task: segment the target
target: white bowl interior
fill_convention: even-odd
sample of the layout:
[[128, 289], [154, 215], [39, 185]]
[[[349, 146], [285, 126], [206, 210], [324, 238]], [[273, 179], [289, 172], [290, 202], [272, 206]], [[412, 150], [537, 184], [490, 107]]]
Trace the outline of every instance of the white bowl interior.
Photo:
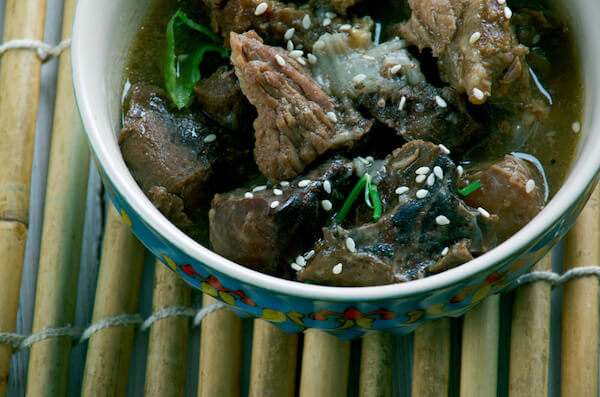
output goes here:
[[596, 0], [579, 0], [566, 2], [572, 17], [571, 26], [577, 38], [578, 51], [582, 61], [585, 96], [581, 137], [576, 160], [567, 181], [543, 211], [529, 224], [514, 236], [490, 252], [466, 264], [440, 274], [402, 284], [375, 287], [345, 288], [310, 285], [280, 279], [253, 271], [223, 258], [193, 241], [168, 221], [147, 199], [130, 174], [122, 158], [116, 138], [120, 129], [120, 102], [122, 78], [128, 48], [147, 10], [152, 4], [151, 0], [122, 0], [115, 2], [100, 2], [92, 0], [79, 0], [73, 29], [72, 60], [75, 91], [83, 122], [96, 155], [115, 187], [154, 229], [178, 246], [189, 255], [230, 276], [284, 294], [335, 300], [367, 300], [403, 296], [434, 289], [452, 283], [484, 269], [506, 257], [548, 228], [585, 188], [600, 166], [600, 53], [594, 45], [600, 36], [600, 3]]

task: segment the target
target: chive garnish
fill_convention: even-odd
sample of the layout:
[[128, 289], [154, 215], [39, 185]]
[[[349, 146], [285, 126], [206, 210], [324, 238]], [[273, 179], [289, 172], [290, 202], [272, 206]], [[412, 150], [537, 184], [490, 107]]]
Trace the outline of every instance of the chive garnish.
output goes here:
[[461, 196], [466, 196], [481, 188], [481, 184], [480, 180], [476, 180], [463, 188], [458, 190], [459, 194], [463, 195]]
[[374, 206], [374, 207], [373, 217], [376, 222], [381, 216], [382, 212], [382, 207], [380, 199], [378, 193], [377, 186], [375, 185], [369, 184], [368, 187], [370, 196]]
[[374, 212], [373, 216], [376, 221], [381, 217], [382, 209], [380, 198], [379, 198], [376, 185], [371, 184], [371, 176], [366, 172], [359, 180], [352, 190], [336, 217], [337, 223], [342, 223], [362, 190], [365, 189], [365, 202], [370, 208], [374, 208]]

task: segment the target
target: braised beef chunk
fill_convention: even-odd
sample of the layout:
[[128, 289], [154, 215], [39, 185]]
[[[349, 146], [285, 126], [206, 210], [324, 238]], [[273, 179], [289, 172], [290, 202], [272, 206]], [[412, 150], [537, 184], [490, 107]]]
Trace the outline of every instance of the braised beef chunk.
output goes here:
[[[324, 238], [315, 245], [315, 255], [298, 275], [300, 280], [343, 286], [359, 286], [387, 284], [421, 278], [434, 271], [440, 271], [451, 265], [455, 266], [494, 247], [496, 243], [496, 237], [492, 226], [496, 216], [487, 218], [464, 203], [457, 191], [457, 172], [453, 161], [436, 145], [420, 141], [413, 141], [396, 150], [380, 164], [377, 163], [372, 182], [377, 184], [384, 203], [383, 216], [374, 223], [345, 227], [336, 224], [324, 230]], [[362, 211], [370, 211], [364, 203]], [[468, 249], [467, 255], [460, 247]], [[393, 195], [397, 196], [391, 200], [387, 199]], [[444, 260], [448, 254], [452, 257]]]
[[290, 266], [297, 256], [306, 251], [316, 239], [321, 227], [323, 227], [335, 208], [341, 205], [346, 195], [356, 180], [353, 176], [352, 162], [344, 160], [336, 160], [325, 163], [311, 172], [288, 183], [281, 183], [263, 191], [264, 185], [253, 190], [239, 189], [227, 194], [216, 194], [209, 213], [210, 223], [210, 238], [215, 252], [239, 263], [268, 274], [292, 277], [294, 273]]
[[[127, 111], [119, 138], [119, 142], [123, 156], [133, 176], [144, 192], [164, 214], [178, 226], [188, 233], [194, 234], [189, 219], [196, 219], [203, 207], [209, 203], [215, 191], [230, 188], [238, 184], [252, 167], [250, 154], [233, 135], [218, 127], [199, 112], [187, 110], [178, 111], [168, 98], [165, 92], [155, 87], [138, 84], [133, 86], [128, 94]], [[232, 170], [231, 163], [236, 164], [237, 168]]]
[[532, 163], [514, 155], [508, 155], [502, 160], [490, 165], [475, 166], [467, 169], [460, 183], [463, 186], [475, 181], [480, 180], [481, 188], [466, 196], [464, 200], [473, 207], [481, 207], [497, 215], [499, 220], [494, 227], [499, 238], [503, 240], [509, 237], [521, 228], [528, 222], [535, 217], [544, 206], [547, 193], [546, 188], [545, 178]]
[[248, 113], [253, 110], [241, 91], [239, 82], [232, 68], [221, 67], [209, 77], [201, 80], [197, 83], [194, 89], [196, 101], [209, 116], [222, 126], [231, 130], [237, 130], [248, 131], [251, 127], [248, 122]]
[[243, 35], [232, 33], [231, 37], [232, 53], [231, 58], [243, 92], [251, 103], [257, 108], [258, 116], [254, 123], [256, 141], [254, 152], [255, 161], [263, 174], [274, 181], [291, 178], [299, 174], [320, 155], [332, 149], [350, 146], [368, 132], [372, 124], [349, 106], [345, 106], [335, 98], [325, 93], [306, 69], [302, 66], [283, 49], [264, 45], [254, 31]]
[[507, 86], [516, 85], [515, 91], [529, 93], [529, 72], [525, 57], [528, 52], [528, 48], [520, 44], [510, 23], [511, 12], [507, 5], [494, 0], [409, 0], [409, 4], [413, 12], [409, 21], [398, 26], [397, 32], [410, 43], [422, 48], [431, 48], [434, 56], [438, 58], [440, 77], [460, 93], [466, 92], [471, 103], [482, 104], [491, 96], [507, 97]]

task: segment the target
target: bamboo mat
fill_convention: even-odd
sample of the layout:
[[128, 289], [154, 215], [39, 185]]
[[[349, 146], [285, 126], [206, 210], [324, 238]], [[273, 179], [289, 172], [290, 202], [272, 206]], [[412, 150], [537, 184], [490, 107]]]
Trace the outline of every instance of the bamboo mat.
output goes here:
[[[598, 396], [598, 284], [595, 276], [574, 279], [552, 290], [550, 282], [538, 281], [501, 296], [492, 297], [462, 318], [437, 320], [423, 325], [413, 334], [399, 337], [375, 334], [348, 343], [313, 329], [301, 335], [287, 335], [265, 322], [239, 319], [226, 310], [203, 312], [202, 307], [216, 309], [212, 301], [186, 287], [141, 247], [104, 199], [98, 175], [91, 166], [73, 104], [67, 52], [43, 64], [32, 50], [9, 50], [0, 60], [0, 162], [18, 170], [23, 192], [30, 189], [28, 206], [18, 202], [24, 218], [7, 217], [0, 206], [0, 253], [5, 261], [0, 266], [0, 333], [25, 335], [70, 325], [80, 330], [109, 317], [113, 324], [84, 336], [72, 328], [64, 328], [60, 336], [46, 338], [16, 352], [7, 343], [0, 343], [0, 397], [49, 396], [311, 396]], [[70, 20], [62, 27], [63, 12], [69, 20], [75, 0], [0, 0], [0, 43], [17, 38], [39, 39], [54, 46], [69, 36]], [[568, 237], [535, 267], [537, 271], [552, 270], [560, 274], [564, 270], [585, 265], [598, 265], [598, 193]], [[178, 314], [157, 320], [148, 330], [141, 322], [155, 312]], [[36, 79], [18, 80], [19, 70], [3, 66], [16, 61]], [[8, 149], [5, 142], [14, 142], [16, 125], [20, 134], [28, 133], [31, 139]], [[36, 103], [21, 107], [16, 99], [24, 92], [31, 92]], [[15, 175], [0, 171], [0, 195]], [[46, 21], [44, 32], [24, 22], [32, 18]], [[26, 245], [22, 255], [15, 244]], [[7, 364], [10, 358], [10, 374], [6, 382]]]

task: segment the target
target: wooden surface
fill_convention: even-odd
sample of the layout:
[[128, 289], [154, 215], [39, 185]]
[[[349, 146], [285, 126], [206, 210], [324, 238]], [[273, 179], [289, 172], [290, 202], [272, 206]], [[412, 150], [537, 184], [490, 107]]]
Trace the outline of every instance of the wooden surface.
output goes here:
[[[51, 131], [53, 123], [58, 61], [52, 60], [42, 66], [41, 75], [39, 110], [36, 121], [36, 134], [29, 206], [29, 223], [27, 232], [10, 232], [27, 245], [20, 291], [19, 309], [16, 321], [17, 333], [28, 334], [32, 332], [41, 238], [44, 199], [46, 190]], [[96, 291], [104, 218], [107, 206], [103, 199], [98, 176], [91, 165], [86, 196], [80, 199], [86, 203], [86, 209], [78, 278], [74, 325], [83, 328], [90, 324]], [[416, 336], [391, 337], [391, 396], [411, 396], [413, 348], [424, 345]], [[495, 375], [497, 396], [507, 396], [509, 384], [509, 360], [511, 319], [515, 295], [511, 293], [500, 297], [499, 312], [497, 371]], [[549, 304], [550, 316], [550, 332], [548, 388], [550, 396], [559, 396], [561, 385], [561, 354], [560, 343], [563, 288], [552, 291]], [[136, 332], [131, 338], [131, 359], [121, 366], [126, 381], [125, 396], [139, 396], [146, 382], [146, 369], [151, 365], [148, 356], [150, 332]], [[330, 368], [340, 373], [347, 373], [348, 381], [339, 386], [340, 378], [335, 379], [338, 383], [337, 393], [347, 387], [349, 397], [358, 396], [360, 383], [361, 347], [358, 341], [349, 344], [339, 343], [333, 353], [340, 353], [349, 360]], [[189, 332], [188, 352], [183, 372], [185, 397], [198, 396], [198, 381], [201, 332], [199, 328], [191, 328]], [[448, 320], [450, 331], [450, 356], [448, 387], [450, 396], [459, 396], [461, 343], [463, 319]], [[243, 320], [241, 330], [241, 341], [239, 385], [241, 397], [248, 395], [251, 383], [251, 364], [253, 333], [253, 320]], [[134, 310], [146, 318], [152, 311], [155, 260], [147, 254], [141, 272], [139, 301]], [[9, 397], [24, 397], [30, 355], [28, 349], [12, 355], [8, 392]], [[77, 396], [81, 394], [88, 342], [74, 346], [71, 353], [66, 395]], [[44, 41], [53, 44], [60, 42], [63, 0], [48, 0]], [[562, 242], [554, 251], [553, 271], [561, 272], [563, 248]], [[195, 292], [191, 296], [191, 306], [197, 308], [202, 306], [202, 296]], [[0, 0], [0, 36], [3, 29], [6, 0]], [[0, 291], [6, 285], [13, 285], [17, 281], [0, 278]], [[374, 355], [374, 365], [382, 365], [381, 352]], [[306, 347], [306, 337], [299, 336], [299, 348]], [[298, 357], [296, 366], [302, 368], [302, 357]], [[0, 245], [5, 244], [16, 244], [0, 240]], [[416, 360], [423, 359], [415, 352]], [[322, 355], [328, 351], [316, 351]]]

